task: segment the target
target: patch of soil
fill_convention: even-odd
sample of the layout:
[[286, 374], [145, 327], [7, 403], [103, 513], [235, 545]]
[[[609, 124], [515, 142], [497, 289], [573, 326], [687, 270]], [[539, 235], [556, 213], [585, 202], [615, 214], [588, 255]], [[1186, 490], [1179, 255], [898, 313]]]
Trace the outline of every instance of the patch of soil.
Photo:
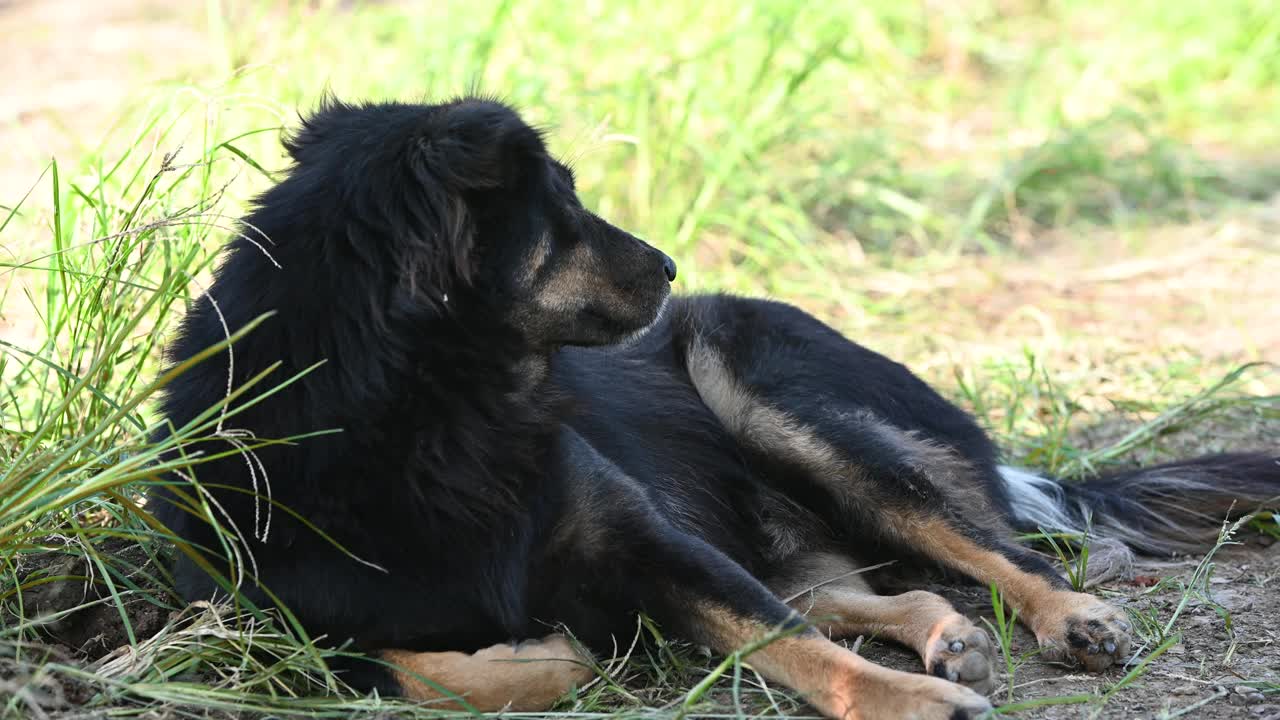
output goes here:
[[22, 605], [26, 618], [44, 618], [39, 628], [44, 640], [58, 654], [77, 661], [92, 662], [129, 643], [129, 630], [138, 641], [151, 637], [167, 623], [173, 608], [160, 605], [166, 595], [159, 589], [146, 587], [151, 560], [140, 546], [130, 541], [112, 539], [101, 544], [95, 551], [120, 567], [135, 568], [130, 574], [144, 585], [144, 592], [121, 593], [119, 601], [115, 600], [101, 570], [86, 556], [77, 552], [47, 552], [25, 556], [19, 566]]
[[[7, 149], [6, 162], [0, 165], [0, 204], [14, 204], [30, 189], [51, 157], [66, 159], [96, 145], [103, 132], [115, 121], [122, 103], [145, 84], [170, 77], [177, 70], [210, 58], [209, 43], [197, 20], [204, 3], [166, 3], [159, 0], [101, 0], [83, 3], [76, 0], [16, 0], [0, 3], [0, 36], [3, 40], [6, 82], [0, 90], [0, 140]], [[164, 56], [165, 62], [146, 62]]]
[[[1280, 553], [1280, 544], [1262, 536], [1238, 546], [1224, 548], [1215, 557], [1215, 568], [1208, 585], [1214, 606], [1192, 595], [1171, 632], [1183, 638], [1147, 666], [1145, 673], [1099, 708], [1097, 704], [1052, 705], [1019, 712], [1016, 717], [1061, 720], [1084, 718], [1159, 718], [1169, 716], [1215, 720], [1250, 718], [1280, 720]], [[1201, 557], [1164, 561], [1140, 559], [1131, 578], [1092, 590], [1132, 613], [1148, 614], [1163, 625], [1172, 616], [1183, 597], [1179, 582], [1188, 582]], [[1098, 676], [1032, 657], [1016, 668], [1013, 681], [1013, 702], [1105, 691], [1133, 668], [1114, 668]], [[980, 588], [956, 588], [936, 585], [926, 588], [950, 599], [966, 616], [994, 621], [989, 592]], [[920, 662], [913, 653], [882, 642], [864, 642], [860, 650], [865, 657], [897, 669], [921, 672]], [[1032, 633], [1019, 626], [1012, 647], [1015, 658], [1038, 647]], [[1007, 676], [992, 699], [997, 704], [1008, 703]], [[1144, 654], [1159, 644], [1153, 639], [1146, 641]], [[1136, 637], [1135, 649], [1143, 649], [1144, 641]], [[1174, 713], [1193, 708], [1179, 716]]]
[[105, 713], [87, 713], [82, 707], [96, 697], [102, 688], [67, 673], [46, 671], [47, 664], [84, 667], [130, 644], [130, 629], [138, 642], [154, 636], [170, 621], [174, 608], [166, 606], [167, 594], [154, 579], [157, 570], [144, 548], [132, 541], [111, 538], [97, 544], [93, 551], [104, 563], [119, 569], [138, 590], [124, 588], [120, 577], [112, 578], [120, 599], [115, 599], [100, 567], [73, 544], [63, 549], [24, 554], [15, 559], [19, 595], [0, 607], [0, 626], [7, 626], [19, 620], [12, 614], [20, 607], [23, 620], [35, 627], [35, 637], [27, 636], [21, 644], [0, 644], [0, 698], [8, 698], [0, 708], [0, 718], [106, 718]]

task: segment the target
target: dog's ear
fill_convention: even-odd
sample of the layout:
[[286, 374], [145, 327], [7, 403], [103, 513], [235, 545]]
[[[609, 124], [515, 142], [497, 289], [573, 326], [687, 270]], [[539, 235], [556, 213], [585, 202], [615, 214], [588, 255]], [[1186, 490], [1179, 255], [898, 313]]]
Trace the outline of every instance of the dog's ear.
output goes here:
[[333, 201], [325, 206], [342, 208], [346, 215], [359, 221], [340, 224], [346, 246], [361, 257], [391, 256], [384, 266], [395, 268], [397, 286], [405, 290], [399, 297], [405, 307], [443, 306], [455, 283], [470, 284], [476, 271], [474, 192], [514, 187], [524, 175], [545, 166], [546, 152], [540, 134], [521, 120], [514, 110], [496, 101], [470, 97], [442, 105], [429, 106], [400, 103], [346, 104], [328, 95], [314, 113], [303, 119], [297, 131], [284, 138], [285, 146], [296, 162], [292, 180]]
[[416, 125], [408, 159], [414, 183], [398, 183], [379, 192], [380, 196], [400, 199], [394, 234], [399, 240], [396, 246], [408, 297], [435, 299], [441, 308], [455, 281], [467, 285], [473, 283], [476, 230], [469, 192], [513, 187], [526, 174], [545, 162], [545, 147], [538, 132], [525, 124], [513, 110], [497, 102], [480, 99], [466, 99], [436, 108], [426, 121]]
[[523, 174], [537, 167], [537, 163], [545, 158], [546, 151], [540, 133], [528, 125], [510, 108], [495, 101], [476, 99], [466, 99], [444, 107], [433, 123], [431, 129], [418, 143], [421, 159], [445, 184], [455, 190], [481, 190], [504, 188], [518, 182]]

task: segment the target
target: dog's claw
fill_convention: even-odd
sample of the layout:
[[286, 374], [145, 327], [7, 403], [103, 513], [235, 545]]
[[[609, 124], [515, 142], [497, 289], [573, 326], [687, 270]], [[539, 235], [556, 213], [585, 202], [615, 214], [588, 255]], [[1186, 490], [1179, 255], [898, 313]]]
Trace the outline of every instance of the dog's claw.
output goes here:
[[936, 677], [963, 685], [981, 694], [990, 693], [995, 687], [994, 651], [986, 633], [962, 616], [955, 614], [939, 622], [931, 634], [934, 638], [927, 649], [922, 654], [927, 672]]

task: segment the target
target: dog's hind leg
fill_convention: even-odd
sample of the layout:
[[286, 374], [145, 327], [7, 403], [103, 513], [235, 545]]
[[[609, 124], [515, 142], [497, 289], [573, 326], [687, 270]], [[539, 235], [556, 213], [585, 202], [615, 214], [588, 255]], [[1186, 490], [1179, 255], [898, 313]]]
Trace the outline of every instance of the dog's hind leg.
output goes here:
[[724, 655], [739, 654], [765, 677], [797, 691], [826, 716], [843, 720], [972, 720], [991, 708], [985, 698], [966, 687], [934, 677], [901, 672], [876, 665], [839, 646], [806, 623], [743, 566], [701, 538], [674, 527], [654, 505], [645, 487], [624, 473], [575, 433], [566, 432], [563, 453], [573, 506], [553, 535], [549, 556], [579, 579], [576, 592], [589, 593], [584, 599], [631, 610], [643, 610], [671, 634], [703, 644]]
[[393, 667], [389, 668], [401, 694], [417, 700], [434, 701], [431, 706], [443, 709], [472, 709], [482, 712], [508, 710], [520, 712], [539, 712], [548, 710], [563, 696], [591, 680], [594, 674], [586, 658], [577, 651], [563, 635], [550, 635], [538, 641], [529, 641], [516, 645], [500, 644], [471, 654], [456, 652], [415, 652], [404, 650], [385, 650], [378, 655]]
[[1130, 647], [1130, 624], [1124, 612], [1092, 595], [1073, 591], [1060, 577], [1036, 571], [1017, 561], [1017, 557], [984, 543], [965, 528], [944, 517], [924, 518], [896, 512], [890, 521], [900, 526], [899, 532], [904, 541], [923, 554], [984, 584], [994, 583], [1025, 624], [1036, 634], [1044, 658], [1058, 660], [1073, 659], [1090, 671], [1100, 671], [1127, 658]]
[[781, 569], [769, 579], [768, 586], [794, 609], [803, 614], [825, 634], [834, 637], [874, 636], [885, 637], [911, 648], [919, 654], [929, 674], [962, 684], [987, 695], [994, 689], [995, 681], [993, 647], [986, 632], [960, 614], [942, 597], [926, 591], [912, 591], [893, 596], [878, 596], [857, 573], [857, 568], [847, 557], [832, 553], [810, 552], [799, 554], [780, 563]]
[[683, 344], [689, 376], [705, 403], [757, 461], [773, 470], [766, 473], [785, 492], [803, 502], [852, 541], [869, 536], [972, 577], [984, 584], [995, 583], [1039, 640], [1048, 657], [1072, 657], [1092, 671], [1104, 669], [1128, 656], [1130, 629], [1123, 612], [1090, 595], [1074, 592], [1049, 563], [1011, 541], [992, 448], [977, 425], [903, 368], [853, 344], [803, 312], [775, 304], [720, 299], [685, 317]]

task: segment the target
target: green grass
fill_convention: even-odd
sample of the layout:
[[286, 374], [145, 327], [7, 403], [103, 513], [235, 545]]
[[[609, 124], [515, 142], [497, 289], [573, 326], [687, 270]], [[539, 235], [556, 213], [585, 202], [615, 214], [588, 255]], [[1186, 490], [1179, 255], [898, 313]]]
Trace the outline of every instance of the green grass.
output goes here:
[[994, 622], [983, 619], [995, 638], [1005, 665], [1005, 696], [1006, 704], [1012, 704], [1014, 700], [1014, 692], [1017, 668], [1039, 650], [1037, 650], [1015, 657], [1013, 649], [1014, 628], [1017, 618], [1017, 610], [1012, 608], [1006, 617], [1006, 606], [1002, 595], [994, 582], [990, 587], [992, 611]]
[[[1225, 242], [1248, 265], [1276, 250], [1266, 202], [1279, 188], [1280, 18], [1262, 2], [1181, 3], [1014, 0], [944, 3], [759, 1], [689, 3], [447, 2], [372, 5], [348, 12], [320, 3], [208, 2], [188, 21], [202, 28], [212, 50], [117, 99], [80, 152], [52, 160], [40, 147], [13, 150], [35, 163], [29, 194], [0, 198], [0, 314], [25, 330], [0, 336], [0, 717], [67, 710], [67, 687], [92, 708], [329, 717], [409, 711], [393, 701], [354, 697], [325, 667], [333, 652], [317, 650], [290, 619], [248, 607], [187, 609], [150, 640], [133, 628], [138, 605], [179, 612], [161, 561], [172, 550], [141, 505], [160, 453], [178, 446], [191, 453], [277, 378], [238, 393], [163, 444], [151, 443], [160, 348], [188, 300], [198, 294], [236, 217], [285, 164], [278, 135], [328, 90], [346, 98], [437, 98], [475, 88], [503, 96], [548, 130], [554, 151], [574, 164], [586, 204], [676, 256], [683, 290], [722, 289], [786, 298], [912, 365], [979, 416], [1019, 462], [1074, 477], [1114, 465], [1242, 444], [1280, 432], [1280, 383], [1264, 352], [1242, 341], [1225, 353], [1100, 336], [1069, 324], [1076, 307], [1044, 291], [1023, 297], [1008, 326], [991, 327], [980, 300], [1006, 291], [1003, 274], [1024, 267], [1051, 278], [1061, 271], [1041, 254], [1063, 246], [1082, 257], [1160, 257], [1169, 234], [1243, 232], [1245, 240]], [[692, 648], [663, 640], [633, 645], [603, 679], [563, 706], [565, 713], [798, 713], [803, 707], [736, 660], [710, 661]], [[96, 589], [72, 605], [109, 607], [133, 651], [89, 664], [49, 653], [38, 642], [68, 610], [49, 615], [39, 603], [40, 590], [82, 581]], [[1179, 612], [1149, 619], [1151, 657], [1173, 637]], [[1063, 561], [1083, 578], [1086, 555]], [[146, 68], [167, 62], [138, 48]], [[1207, 581], [1198, 571], [1182, 598]], [[191, 506], [216, 517], [197, 493]]]

